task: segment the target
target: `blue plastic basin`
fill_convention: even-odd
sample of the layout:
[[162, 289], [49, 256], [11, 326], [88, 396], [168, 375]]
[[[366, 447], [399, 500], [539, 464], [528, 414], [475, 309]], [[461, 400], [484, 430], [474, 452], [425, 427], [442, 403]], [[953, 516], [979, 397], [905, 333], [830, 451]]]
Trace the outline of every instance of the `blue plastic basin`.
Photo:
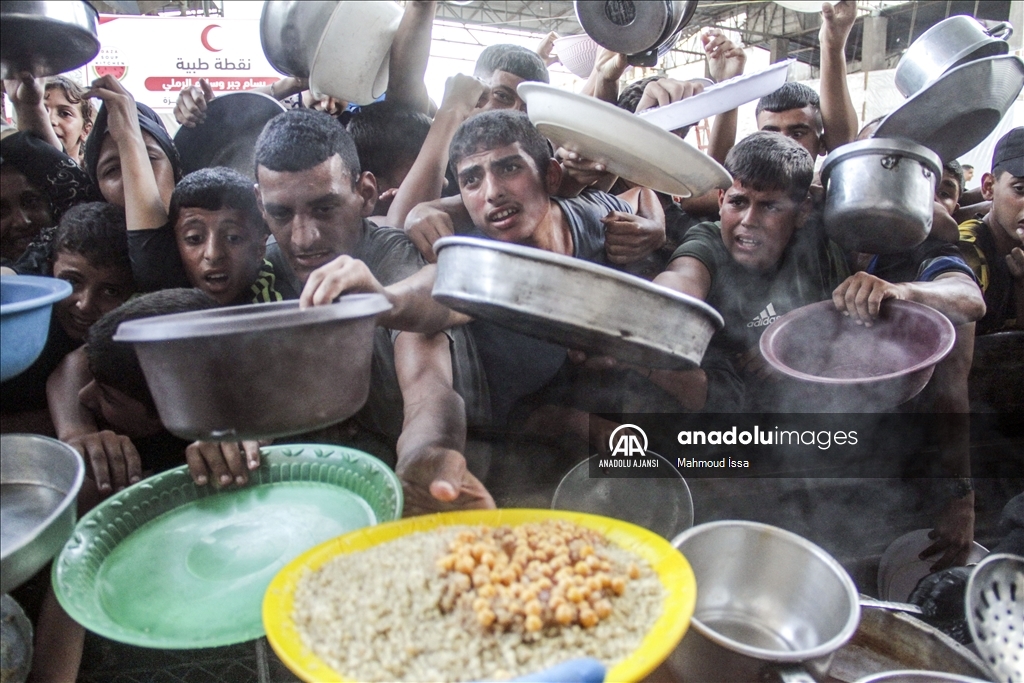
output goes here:
[[0, 277], [0, 381], [4, 381], [24, 371], [38, 358], [47, 341], [53, 303], [63, 299], [72, 293], [72, 286], [67, 281], [56, 278], [18, 275]]

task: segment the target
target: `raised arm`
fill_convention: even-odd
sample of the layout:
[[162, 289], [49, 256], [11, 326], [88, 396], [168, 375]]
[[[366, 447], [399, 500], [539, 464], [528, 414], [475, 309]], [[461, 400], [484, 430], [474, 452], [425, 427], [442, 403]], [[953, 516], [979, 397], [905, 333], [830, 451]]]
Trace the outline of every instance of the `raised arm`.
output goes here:
[[466, 433], [466, 419], [463, 399], [453, 390], [453, 373], [449, 339], [445, 334], [425, 335], [403, 332], [395, 340], [395, 364], [404, 405], [403, 429], [398, 441], [396, 471], [403, 485], [407, 515], [458, 509], [483, 509], [495, 507], [493, 499], [481, 482], [467, 470], [464, 454]]
[[41, 80], [36, 79], [29, 73], [21, 73], [18, 79], [4, 80], [5, 91], [12, 102], [17, 118], [18, 130], [29, 133], [51, 145], [61, 151], [65, 150], [54, 130], [44, 103], [44, 88]]
[[870, 326], [878, 315], [882, 302], [887, 299], [908, 300], [927, 305], [944, 314], [956, 325], [974, 322], [984, 316], [986, 308], [982, 292], [974, 281], [964, 273], [948, 272], [939, 275], [932, 281], [920, 282], [890, 283], [866, 272], [858, 272], [842, 283], [833, 293], [833, 302], [838, 310], [850, 316], [859, 324]]
[[410, 108], [427, 113], [430, 103], [424, 80], [425, 71], [429, 57], [433, 22], [437, 5], [436, 0], [411, 0], [405, 4], [405, 9], [391, 48], [387, 100], [394, 102], [398, 102]]
[[599, 48], [591, 74], [580, 93], [614, 104], [618, 101], [619, 82], [628, 67], [627, 56], [604, 48]]
[[824, 140], [828, 150], [833, 150], [856, 139], [858, 128], [858, 121], [847, 84], [845, 46], [856, 17], [856, 0], [842, 0], [833, 6], [829, 3], [822, 3], [823, 22], [819, 33], [820, 47], [820, 103], [824, 129]]
[[162, 200], [138, 119], [138, 112], [133, 96], [112, 76], [108, 75], [94, 81], [85, 97], [96, 97], [102, 100], [108, 112], [108, 130], [117, 147], [124, 191], [127, 226], [128, 231], [156, 229], [164, 226], [168, 220], [167, 208]]

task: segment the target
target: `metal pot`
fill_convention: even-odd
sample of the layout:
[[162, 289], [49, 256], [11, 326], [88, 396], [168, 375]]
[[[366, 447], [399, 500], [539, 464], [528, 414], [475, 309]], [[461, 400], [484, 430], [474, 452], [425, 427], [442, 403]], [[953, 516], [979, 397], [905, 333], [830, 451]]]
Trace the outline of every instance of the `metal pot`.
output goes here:
[[267, 0], [264, 5], [260, 21], [260, 38], [264, 53], [271, 65], [280, 72], [300, 78], [308, 78], [316, 51], [327, 23], [339, 0], [315, 0], [311, 1], [285, 0]]
[[1006, 54], [1010, 51], [1006, 39], [1013, 33], [1013, 26], [1007, 22], [1001, 22], [990, 29], [970, 16], [959, 15], [950, 17], [934, 25], [911, 44], [898, 63], [895, 73], [895, 86], [906, 97], [910, 97], [953, 67], [982, 58]]
[[384, 296], [375, 294], [346, 295], [332, 305], [300, 310], [297, 301], [242, 306], [132, 320], [121, 324], [113, 340], [133, 344], [163, 424], [170, 432], [189, 440], [226, 440], [267, 438], [305, 432], [340, 422], [358, 411], [368, 397], [375, 317], [391, 307]]
[[822, 549], [794, 533], [760, 523], [730, 520], [701, 524], [679, 535], [672, 543], [690, 562], [697, 581], [697, 603], [689, 631], [669, 659], [669, 667], [684, 681], [757, 681], [781, 677], [787, 681], [823, 681], [834, 653], [854, 635], [860, 616], [857, 590], [847, 572]]
[[980, 679], [940, 672], [930, 671], [903, 670], [901, 671], [889, 671], [859, 679], [856, 683], [989, 683], [984, 679]]
[[88, 3], [78, 0], [57, 2], [6, 0], [0, 4], [0, 75], [4, 79], [16, 78], [20, 72], [31, 72], [36, 78], [66, 72], [88, 63], [98, 54], [100, 45], [97, 35], [98, 12]]
[[0, 593], [7, 593], [31, 577], [56, 555], [71, 535], [75, 525], [77, 496], [84, 479], [85, 469], [81, 456], [70, 446], [51, 438], [28, 434], [8, 434], [0, 437], [0, 486], [3, 523], [0, 527]]
[[671, 48], [677, 35], [692, 17], [697, 5], [696, 0], [679, 1], [667, 0], [648, 1], [616, 0], [597, 2], [576, 0], [575, 7], [577, 18], [588, 35], [605, 48], [627, 55], [630, 64], [634, 66], [654, 66], [659, 55]]
[[433, 297], [453, 309], [533, 337], [593, 353], [610, 354], [624, 361], [648, 367], [687, 369], [698, 366], [712, 335], [725, 324], [718, 312], [704, 302], [607, 267], [538, 249], [489, 240], [465, 237], [445, 237], [434, 244], [438, 259]]
[[935, 153], [921, 145], [904, 140], [876, 138], [844, 145], [827, 157], [821, 169], [821, 177], [826, 189], [824, 218], [827, 234], [844, 248], [852, 251], [877, 254], [905, 251], [923, 242], [931, 230], [935, 188], [941, 177], [941, 162]]

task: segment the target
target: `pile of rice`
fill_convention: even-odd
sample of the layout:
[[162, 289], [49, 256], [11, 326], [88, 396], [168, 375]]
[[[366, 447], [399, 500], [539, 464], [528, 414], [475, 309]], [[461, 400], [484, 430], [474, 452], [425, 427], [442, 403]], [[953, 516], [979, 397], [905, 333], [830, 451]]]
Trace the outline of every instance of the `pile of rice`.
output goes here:
[[626, 592], [613, 600], [613, 614], [587, 630], [577, 624], [567, 627], [550, 627], [537, 634], [488, 630], [481, 626], [470, 611], [454, 610], [444, 614], [438, 606], [446, 584], [435, 564], [458, 533], [469, 527], [444, 527], [431, 531], [412, 534], [361, 552], [342, 555], [302, 577], [295, 591], [293, 617], [305, 645], [341, 675], [363, 681], [470, 681], [507, 679], [535, 672], [576, 657], [594, 657], [610, 668], [634, 651], [660, 615], [666, 591], [646, 561], [610, 543], [601, 551], [623, 567], [634, 562], [640, 569], [640, 577], [629, 582]]

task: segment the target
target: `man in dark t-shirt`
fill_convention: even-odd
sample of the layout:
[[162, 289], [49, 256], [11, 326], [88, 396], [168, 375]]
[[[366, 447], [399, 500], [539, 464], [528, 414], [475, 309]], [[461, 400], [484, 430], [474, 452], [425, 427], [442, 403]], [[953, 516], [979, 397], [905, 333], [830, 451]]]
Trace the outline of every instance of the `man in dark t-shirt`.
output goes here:
[[451, 337], [440, 331], [464, 320], [431, 299], [428, 290], [414, 285], [424, 261], [402, 232], [366, 222], [378, 194], [373, 174], [361, 172], [355, 146], [349, 134], [329, 115], [309, 110], [295, 110], [283, 113], [268, 123], [258, 140], [255, 153], [258, 202], [275, 241], [267, 255], [281, 274], [282, 294], [298, 296], [303, 305], [327, 305], [341, 294], [350, 291], [378, 292], [387, 297], [393, 308], [378, 318], [379, 329], [375, 338], [370, 400], [362, 412], [368, 425], [398, 439], [396, 471], [402, 479], [408, 512], [494, 506], [493, 500], [479, 481], [467, 470], [464, 456], [466, 413], [463, 400], [454, 389]]

